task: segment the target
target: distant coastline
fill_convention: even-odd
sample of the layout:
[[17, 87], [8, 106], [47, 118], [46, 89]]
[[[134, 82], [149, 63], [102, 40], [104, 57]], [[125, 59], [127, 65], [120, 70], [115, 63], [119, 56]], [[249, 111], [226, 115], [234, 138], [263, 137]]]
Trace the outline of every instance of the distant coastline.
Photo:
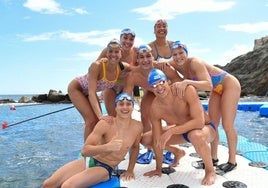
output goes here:
[[36, 94], [13, 94], [7, 95], [9, 94], [2, 94], [4, 95], [0, 94], [0, 100], [3, 99], [11, 99], [15, 101], [18, 101], [21, 97], [25, 96], [26, 97], [31, 98], [35, 95], [38, 95]]
[[[11, 95], [5, 94], [0, 94], [0, 101], [4, 99], [13, 100], [17, 102], [23, 97], [26, 97], [30, 99], [34, 96], [39, 95], [37, 94], [9, 94]], [[248, 102], [252, 101], [250, 102], [268, 102], [268, 96], [257, 96], [251, 95], [253, 96], [244, 96], [240, 98], [240, 101]]]

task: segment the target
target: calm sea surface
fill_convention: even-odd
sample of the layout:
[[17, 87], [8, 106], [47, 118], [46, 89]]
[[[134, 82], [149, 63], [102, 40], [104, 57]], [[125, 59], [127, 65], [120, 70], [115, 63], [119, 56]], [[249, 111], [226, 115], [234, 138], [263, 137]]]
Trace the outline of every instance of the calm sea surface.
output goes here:
[[[41, 187], [42, 182], [58, 168], [70, 160], [76, 159], [83, 144], [83, 133], [84, 127], [83, 120], [75, 108], [62, 111], [16, 125], [0, 130], [0, 188], [36, 188]], [[255, 142], [268, 146], [268, 142], [267, 138], [268, 132], [268, 118], [259, 117], [259, 112], [246, 112], [238, 111], [236, 121], [236, 127], [239, 134]], [[10, 110], [10, 104], [0, 104], [0, 123], [7, 122], [8, 125], [66, 108], [72, 106], [71, 104], [51, 104], [31, 106], [16, 107], [16, 110]], [[0, 99], [7, 98], [17, 100], [22, 96], [6, 96], [0, 95]]]

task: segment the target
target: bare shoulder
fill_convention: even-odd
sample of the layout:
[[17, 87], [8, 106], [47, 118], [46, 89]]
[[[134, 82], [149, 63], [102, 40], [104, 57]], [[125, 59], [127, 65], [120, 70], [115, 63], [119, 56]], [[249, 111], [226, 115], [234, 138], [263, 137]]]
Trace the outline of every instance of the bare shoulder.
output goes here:
[[127, 71], [131, 71], [132, 70], [134, 66], [133, 66], [126, 62], [122, 61], [120, 62], [122, 66], [123, 64], [123, 69], [121, 70]]
[[98, 58], [98, 60], [102, 58], [106, 57], [107, 53], [107, 48], [104, 48]]
[[133, 119], [132, 118], [132, 123], [139, 128], [142, 128], [143, 126], [141, 122], [142, 121], [140, 121]]
[[191, 65], [195, 65], [194, 66], [199, 64], [200, 65], [205, 65], [205, 62], [201, 59], [196, 57], [193, 57], [189, 58], [189, 59], [191, 63]]
[[141, 122], [142, 121], [140, 121], [133, 119], [132, 118], [132, 123], [134, 128], [136, 129], [138, 134], [142, 132], [143, 128], [143, 126]]
[[154, 46], [154, 41], [153, 41], [149, 43], [148, 44], [152, 49]]
[[112, 130], [112, 126], [111, 128], [112, 125], [108, 123], [104, 120], [101, 120], [99, 121], [98, 122], [94, 128], [92, 132], [93, 135], [99, 135], [99, 136], [107, 134], [111, 134], [113, 132], [109, 130]]
[[99, 120], [94, 129], [104, 129], [104, 130], [108, 128], [109, 129], [111, 125], [112, 124], [107, 123], [107, 121], [103, 120]]
[[173, 40], [169, 40], [166, 42], [168, 42], [170, 46], [172, 46], [174, 42]]
[[198, 94], [195, 87], [191, 85], [188, 85], [186, 88], [185, 92], [184, 99], [189, 100], [194, 100], [198, 99], [199, 100]]

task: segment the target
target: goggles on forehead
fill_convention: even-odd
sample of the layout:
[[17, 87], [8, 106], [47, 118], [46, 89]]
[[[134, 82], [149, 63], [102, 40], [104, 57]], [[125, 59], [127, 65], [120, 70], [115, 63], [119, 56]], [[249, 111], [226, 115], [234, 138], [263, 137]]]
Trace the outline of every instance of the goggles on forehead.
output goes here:
[[120, 34], [120, 38], [125, 34], [131, 34], [134, 38], [135, 36], [135, 32], [132, 30], [128, 28], [126, 28], [122, 30]]
[[119, 40], [115, 39], [111, 39], [113, 40], [109, 41], [108, 46], [107, 44], [107, 48], [113, 48], [117, 47], [122, 48], [122, 46]]
[[157, 88], [160, 84], [160, 86], [164, 85], [166, 81], [164, 80], [162, 80], [157, 83], [152, 84], [151, 86], [154, 88]]
[[131, 104], [134, 105], [134, 100], [132, 96], [127, 93], [122, 93], [118, 95], [115, 100], [115, 107], [116, 105], [119, 101], [127, 100], [133, 103]]
[[150, 53], [152, 51], [151, 47], [148, 45], [140, 45], [137, 49], [137, 53], [149, 51]]
[[188, 51], [187, 46], [179, 41], [175, 41], [172, 46], [172, 49], [177, 48], [182, 48], [186, 53], [187, 55], [188, 53]]

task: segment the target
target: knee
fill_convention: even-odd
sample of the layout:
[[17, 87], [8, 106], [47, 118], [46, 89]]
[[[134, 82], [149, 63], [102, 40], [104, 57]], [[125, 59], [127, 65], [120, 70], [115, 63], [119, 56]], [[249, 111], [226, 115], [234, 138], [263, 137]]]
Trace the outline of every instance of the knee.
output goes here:
[[50, 178], [46, 179], [43, 183], [42, 188], [47, 188], [55, 186], [53, 182], [52, 182]]
[[225, 125], [227, 124], [223, 123], [223, 126], [222, 126], [224, 130], [224, 131], [226, 134], [231, 133], [235, 133], [236, 131], [234, 124], [230, 125]]
[[71, 81], [68, 85], [67, 90], [68, 93], [71, 93], [73, 91], [74, 87], [74, 83], [73, 82], [75, 81]]
[[86, 126], [87, 126], [91, 127], [96, 125], [98, 123], [99, 119], [97, 118], [88, 118], [90, 119], [86, 119], [85, 122]]
[[61, 188], [75, 188], [75, 187], [74, 183], [68, 180], [66, 181], [62, 184]]
[[145, 134], [144, 134], [140, 142], [140, 143], [146, 147], [152, 146], [152, 138], [150, 134], [151, 133], [147, 133]]
[[192, 144], [194, 145], [198, 145], [202, 143], [207, 139], [204, 138], [204, 134], [199, 130], [193, 130], [188, 133], [188, 137]]

